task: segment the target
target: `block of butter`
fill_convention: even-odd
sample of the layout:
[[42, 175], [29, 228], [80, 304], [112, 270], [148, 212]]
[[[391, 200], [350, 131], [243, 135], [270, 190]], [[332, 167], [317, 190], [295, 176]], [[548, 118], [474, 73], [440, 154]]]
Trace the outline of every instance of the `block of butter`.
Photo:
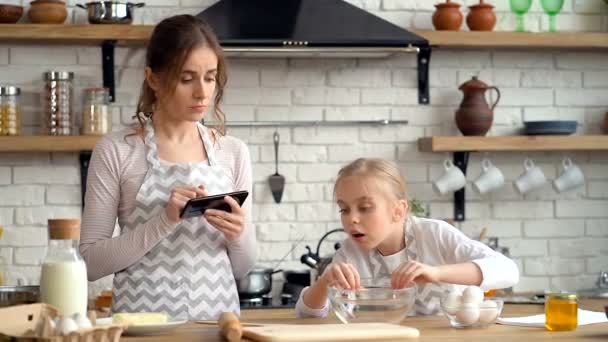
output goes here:
[[117, 313], [112, 316], [112, 323], [115, 324], [135, 325], [139, 325], [162, 324], [167, 323], [168, 319], [167, 315], [163, 313], [149, 312], [142, 312], [140, 313]]

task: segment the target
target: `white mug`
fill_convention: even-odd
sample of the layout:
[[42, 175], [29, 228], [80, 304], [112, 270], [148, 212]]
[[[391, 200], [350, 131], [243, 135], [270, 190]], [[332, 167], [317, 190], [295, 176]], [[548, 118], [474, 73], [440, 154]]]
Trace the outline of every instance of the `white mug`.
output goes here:
[[503, 173], [487, 159], [482, 160], [482, 172], [478, 178], [473, 182], [473, 187], [478, 193], [483, 194], [499, 188], [504, 184], [505, 180]]
[[534, 162], [530, 159], [526, 159], [524, 162], [524, 168], [525, 170], [519, 178], [515, 182], [515, 187], [519, 193], [524, 194], [532, 190], [537, 189], [543, 186], [546, 182], [546, 178], [544, 174], [541, 169], [537, 166], [535, 166]]
[[562, 162], [563, 168], [563, 172], [558, 178], [554, 180], [553, 184], [554, 188], [557, 192], [562, 192], [579, 186], [584, 184], [585, 180], [584, 175], [579, 167], [572, 163], [571, 159], [565, 158]]
[[445, 160], [443, 164], [445, 171], [445, 173], [433, 184], [436, 191], [443, 195], [447, 193], [459, 190], [463, 188], [466, 184], [466, 178], [463, 172], [449, 160]]

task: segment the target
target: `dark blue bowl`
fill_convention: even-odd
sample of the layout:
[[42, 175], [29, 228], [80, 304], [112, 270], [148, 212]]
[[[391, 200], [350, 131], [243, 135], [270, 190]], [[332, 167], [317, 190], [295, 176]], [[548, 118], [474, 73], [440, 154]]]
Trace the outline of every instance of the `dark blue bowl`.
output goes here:
[[567, 135], [575, 133], [577, 128], [577, 121], [524, 121], [525, 129], [525, 135]]

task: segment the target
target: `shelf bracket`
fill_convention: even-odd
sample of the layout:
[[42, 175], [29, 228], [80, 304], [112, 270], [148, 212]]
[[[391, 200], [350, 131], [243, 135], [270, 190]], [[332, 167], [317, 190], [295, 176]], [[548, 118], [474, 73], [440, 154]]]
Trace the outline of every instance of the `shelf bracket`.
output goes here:
[[114, 57], [115, 47], [116, 41], [110, 40], [106, 40], [102, 42], [102, 60], [103, 82], [103, 86], [109, 89], [109, 102], [115, 102], [115, 70]]
[[429, 83], [429, 69], [431, 54], [431, 46], [420, 46], [419, 49], [417, 61], [418, 79], [418, 100], [419, 104], [430, 104]]
[[92, 151], [80, 151], [80, 155], [79, 159], [80, 163], [81, 188], [82, 203], [82, 207], [84, 210], [85, 196], [87, 181], [87, 177], [90, 159], [92, 154]]
[[[462, 188], [454, 193], [454, 217], [455, 221], [465, 221], [465, 188]], [[469, 152], [454, 152], [453, 159], [453, 164], [459, 167], [466, 177], [466, 172], [468, 164], [469, 156]]]

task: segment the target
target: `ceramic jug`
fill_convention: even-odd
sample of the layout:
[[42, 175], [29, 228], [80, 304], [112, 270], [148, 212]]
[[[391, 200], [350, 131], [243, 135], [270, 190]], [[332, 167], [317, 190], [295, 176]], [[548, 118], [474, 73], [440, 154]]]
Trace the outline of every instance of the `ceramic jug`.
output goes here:
[[[498, 88], [487, 84], [479, 80], [474, 76], [472, 79], [462, 84], [459, 89], [463, 92], [464, 96], [459, 108], [456, 112], [455, 118], [457, 126], [464, 136], [484, 136], [490, 130], [493, 120], [493, 111], [500, 99], [500, 92]], [[496, 99], [490, 108], [485, 96], [486, 91], [492, 89], [498, 94]]]

